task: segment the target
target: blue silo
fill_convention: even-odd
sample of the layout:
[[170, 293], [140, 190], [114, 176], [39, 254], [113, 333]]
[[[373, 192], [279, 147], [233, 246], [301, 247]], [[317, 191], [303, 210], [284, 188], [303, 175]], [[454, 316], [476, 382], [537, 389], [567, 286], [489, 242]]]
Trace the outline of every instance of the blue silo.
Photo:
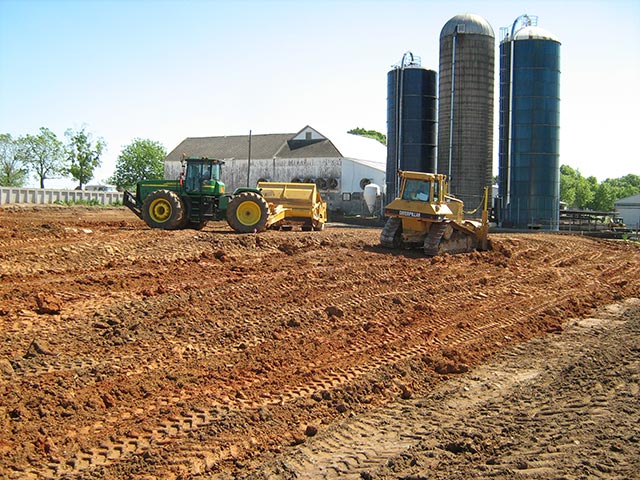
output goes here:
[[552, 34], [537, 26], [537, 17], [522, 15], [507, 29], [502, 29], [502, 38], [500, 46], [499, 181], [498, 218], [502, 225], [518, 228], [537, 228], [557, 230], [559, 222], [559, 139], [560, 129], [559, 118], [560, 96], [560, 41]]
[[436, 165], [437, 85], [437, 75], [435, 71], [422, 68], [419, 57], [414, 57], [410, 51], [403, 55], [401, 62], [387, 73], [387, 153], [386, 176], [386, 203], [392, 201], [395, 197], [397, 189], [397, 170], [407, 170], [435, 173]]

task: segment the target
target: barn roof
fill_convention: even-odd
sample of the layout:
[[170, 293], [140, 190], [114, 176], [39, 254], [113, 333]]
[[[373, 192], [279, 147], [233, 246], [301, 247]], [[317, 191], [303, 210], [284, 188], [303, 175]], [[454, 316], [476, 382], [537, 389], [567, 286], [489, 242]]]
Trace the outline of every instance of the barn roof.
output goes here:
[[[296, 133], [268, 134], [251, 135], [251, 158], [259, 159], [282, 158], [307, 158], [324, 157], [328, 158], [343, 157], [341, 153], [331, 141], [308, 126]], [[249, 145], [249, 135], [239, 135], [237, 136], [200, 137], [189, 137], [184, 140], [166, 157], [164, 161], [181, 161], [183, 153], [189, 157], [208, 157], [222, 159], [248, 159]], [[302, 134], [311, 133], [308, 137]]]
[[616, 207], [636, 207], [640, 206], [640, 194], [636, 194], [616, 201], [614, 203]]

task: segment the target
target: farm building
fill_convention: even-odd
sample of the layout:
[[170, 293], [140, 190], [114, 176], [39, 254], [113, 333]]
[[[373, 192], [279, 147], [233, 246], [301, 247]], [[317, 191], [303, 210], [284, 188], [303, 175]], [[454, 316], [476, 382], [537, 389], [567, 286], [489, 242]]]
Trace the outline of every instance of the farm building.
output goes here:
[[640, 230], [640, 194], [631, 196], [615, 201], [615, 210], [624, 220], [624, 222], [628, 228], [635, 230]]
[[[309, 125], [296, 133], [206, 137], [189, 137], [182, 141], [165, 159], [165, 178], [177, 178], [180, 172], [182, 156], [216, 158], [224, 161], [221, 180], [225, 183], [227, 192], [232, 192], [235, 188], [255, 185], [259, 181], [316, 183], [323, 197], [327, 202], [329, 211], [352, 215], [369, 214], [363, 198], [363, 193], [366, 185], [372, 183], [383, 187], [385, 182], [386, 147], [375, 140], [345, 133], [325, 137]], [[378, 204], [383, 200], [379, 197]]]

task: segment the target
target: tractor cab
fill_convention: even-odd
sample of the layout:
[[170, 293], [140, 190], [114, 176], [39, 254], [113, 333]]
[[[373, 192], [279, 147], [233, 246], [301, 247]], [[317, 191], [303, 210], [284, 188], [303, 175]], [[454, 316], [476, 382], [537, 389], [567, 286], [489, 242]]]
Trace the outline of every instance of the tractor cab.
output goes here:
[[201, 157], [203, 158], [186, 158], [182, 160], [182, 170], [180, 173], [180, 184], [188, 194], [217, 195], [224, 193], [224, 183], [220, 182], [220, 173], [224, 162], [213, 158]]

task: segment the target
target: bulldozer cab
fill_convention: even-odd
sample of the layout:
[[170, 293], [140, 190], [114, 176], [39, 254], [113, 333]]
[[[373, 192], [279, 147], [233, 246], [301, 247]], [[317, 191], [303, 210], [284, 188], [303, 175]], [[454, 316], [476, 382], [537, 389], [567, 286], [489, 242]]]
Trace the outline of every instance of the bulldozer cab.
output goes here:
[[183, 169], [180, 180], [184, 184], [184, 188], [187, 193], [193, 194], [204, 193], [210, 191], [212, 187], [214, 188], [220, 183], [221, 165], [225, 162], [215, 159], [202, 158], [200, 159], [190, 159], [183, 160]]
[[403, 178], [400, 197], [405, 200], [429, 202], [438, 201], [440, 197], [440, 184], [431, 174], [427, 177], [422, 179], [416, 178]]

